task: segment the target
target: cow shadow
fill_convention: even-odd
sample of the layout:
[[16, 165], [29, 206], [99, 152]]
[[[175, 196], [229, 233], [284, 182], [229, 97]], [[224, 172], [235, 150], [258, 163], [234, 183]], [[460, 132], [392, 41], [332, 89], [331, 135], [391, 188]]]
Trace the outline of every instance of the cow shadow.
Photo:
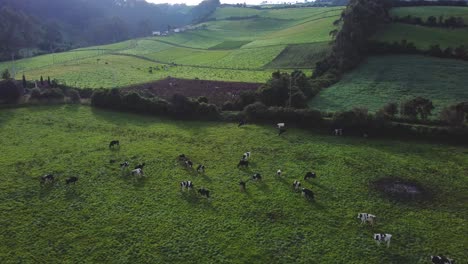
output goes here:
[[271, 190], [269, 186], [262, 180], [263, 181], [258, 181], [250, 180], [251, 185], [252, 185], [256, 186], [258, 190], [260, 190], [264, 192], [270, 192]]
[[312, 199], [314, 200], [309, 200], [304, 198], [306, 203], [308, 203], [310, 207], [323, 211], [326, 211], [326, 207], [320, 202], [316, 200], [316, 198]]

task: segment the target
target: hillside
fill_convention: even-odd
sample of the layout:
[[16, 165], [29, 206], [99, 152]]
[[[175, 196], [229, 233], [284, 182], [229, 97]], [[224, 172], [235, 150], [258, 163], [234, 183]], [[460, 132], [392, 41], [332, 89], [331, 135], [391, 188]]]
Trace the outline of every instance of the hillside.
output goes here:
[[[468, 81], [468, 61], [448, 59], [416, 55], [389, 54], [385, 56], [371, 56], [356, 69], [344, 75], [340, 82], [326, 89], [310, 101], [310, 107], [331, 112], [350, 109], [354, 107], [364, 107], [372, 111], [376, 111], [389, 102], [401, 102], [416, 96], [420, 96], [431, 99], [436, 107], [435, 115], [446, 106], [468, 100], [468, 90], [466, 85]], [[454, 28], [442, 26], [427, 26], [393, 22], [382, 27], [371, 39], [389, 43], [405, 41], [415, 43], [416, 48], [422, 51], [428, 50], [430, 46], [439, 45], [443, 49], [450, 47], [455, 48], [461, 46], [468, 47], [468, 27]], [[390, 16], [421, 18], [424, 23], [431, 16], [444, 19], [451, 17], [461, 17], [468, 24], [468, 7], [423, 6], [425, 7], [411, 7], [395, 8], [390, 10]]]
[[0, 63], [0, 70], [7, 68], [16, 70], [18, 79], [24, 73], [28, 79], [38, 79], [41, 75], [55, 78], [64, 83], [90, 88], [121, 86], [162, 79], [168, 76], [183, 78], [195, 78], [213, 80], [253, 82], [264, 82], [275, 69], [300, 68], [311, 69], [327, 52], [330, 39], [329, 33], [333, 28], [332, 22], [338, 17], [342, 9], [341, 7], [327, 8], [298, 8], [261, 10], [246, 8], [234, 8], [228, 7], [218, 9], [207, 22], [197, 25], [195, 29], [165, 37], [144, 38], [108, 45], [91, 47], [74, 51], [37, 57], [16, 61], [14, 65], [10, 62]]

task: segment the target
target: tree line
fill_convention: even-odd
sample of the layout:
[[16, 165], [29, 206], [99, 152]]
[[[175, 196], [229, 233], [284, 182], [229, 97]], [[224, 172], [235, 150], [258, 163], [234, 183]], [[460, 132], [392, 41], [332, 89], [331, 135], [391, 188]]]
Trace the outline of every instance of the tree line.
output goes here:
[[429, 16], [426, 21], [419, 17], [414, 17], [410, 15], [406, 15], [408, 16], [400, 17], [396, 16], [392, 17], [392, 21], [395, 22], [416, 25], [420, 25], [430, 27], [456, 28], [462, 28], [467, 26], [463, 18], [461, 17], [456, 17], [452, 16], [445, 18], [442, 16], [437, 17], [433, 16]]

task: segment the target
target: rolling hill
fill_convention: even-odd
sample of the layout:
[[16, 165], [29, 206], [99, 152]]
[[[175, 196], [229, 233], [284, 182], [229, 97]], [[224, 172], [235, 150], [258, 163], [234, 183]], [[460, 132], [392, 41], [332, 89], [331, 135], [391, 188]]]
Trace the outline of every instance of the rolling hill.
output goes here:
[[339, 16], [342, 7], [326, 8], [300, 8], [259, 10], [255, 9], [226, 7], [217, 9], [207, 21], [195, 26], [195, 29], [165, 37], [153, 37], [137, 39], [109, 45], [90, 47], [63, 53], [52, 54], [11, 62], [0, 63], [0, 70], [14, 68], [17, 73], [16, 78], [21, 78], [23, 72], [28, 79], [39, 79], [40, 75], [58, 79], [60, 82], [81, 87], [100, 88], [118, 87], [166, 78], [168, 76], [183, 78], [195, 78], [211, 80], [254, 82], [263, 82], [277, 69], [303, 68], [310, 69], [327, 54], [329, 48], [328, 43], [331, 39], [328, 33], [334, 28], [332, 22]]

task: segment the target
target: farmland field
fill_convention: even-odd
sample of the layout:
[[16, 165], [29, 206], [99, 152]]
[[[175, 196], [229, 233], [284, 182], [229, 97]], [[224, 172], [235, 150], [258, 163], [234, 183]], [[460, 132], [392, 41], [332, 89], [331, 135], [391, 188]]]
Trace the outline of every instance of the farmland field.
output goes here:
[[468, 82], [468, 62], [419, 56], [392, 56], [372, 57], [351, 73], [346, 74], [340, 82], [318, 94], [310, 103], [311, 107], [326, 111], [346, 110], [358, 106], [367, 108], [372, 111], [376, 111], [387, 103], [392, 102], [400, 102], [416, 96], [420, 96], [431, 99], [436, 107], [435, 112], [439, 111], [445, 106], [468, 100], [468, 90], [465, 86]]
[[[175, 121], [97, 110], [82, 106], [59, 106], [0, 110], [1, 177], [0, 194], [0, 263], [11, 263], [222, 263], [429, 263], [429, 255], [442, 253], [462, 262], [468, 258], [466, 249], [468, 228], [467, 188], [468, 148], [437, 144], [359, 139], [315, 134], [292, 128], [280, 138], [273, 127], [252, 125], [237, 129], [237, 124]], [[392, 202], [369, 188], [370, 181], [389, 176], [417, 181], [433, 194], [432, 200], [415, 203]], [[316, 201], [308, 202], [290, 187], [293, 180], [302, 178], [307, 170], [316, 170], [318, 178], [302, 184], [316, 193]], [[175, 159], [181, 153], [186, 153], [196, 164], [203, 163], [207, 168], [206, 175], [198, 175], [181, 167]], [[136, 179], [120, 171], [118, 163], [126, 160], [133, 166], [138, 162], [146, 162], [145, 177]], [[192, 180], [196, 187], [204, 186], [212, 192], [208, 201], [193, 193], [181, 192], [178, 185], [182, 180]], [[361, 225], [356, 218], [358, 212], [374, 213], [379, 217], [375, 227]], [[378, 232], [394, 234], [390, 248], [376, 245], [371, 235]], [[244, 151], [252, 151], [251, 168], [247, 170], [236, 169], [235, 165]], [[263, 174], [263, 182], [247, 181], [247, 192], [241, 193], [238, 187], [239, 180], [246, 180], [256, 172]], [[41, 186], [38, 177], [52, 172], [60, 178], [56, 184]], [[108, 141], [119, 138], [121, 145], [120, 150], [108, 150]], [[76, 184], [66, 186], [63, 181], [70, 176], [80, 177]], [[274, 174], [279, 167], [285, 173], [279, 178]]]
[[[461, 45], [468, 46], [468, 28], [458, 28], [454, 29], [431, 27], [398, 23], [391, 23], [383, 27], [373, 38], [380, 41], [391, 43], [403, 40], [414, 43], [417, 48], [425, 50], [429, 48], [432, 45], [439, 44], [441, 48], [446, 48], [448, 47], [455, 48]], [[451, 16], [463, 18], [466, 25], [468, 22], [468, 7], [453, 7], [431, 6], [429, 7], [409, 7], [395, 8], [390, 10], [390, 15], [402, 17], [409, 15], [422, 18], [425, 22], [429, 16], [435, 16], [438, 20], [441, 15], [445, 20]]]
[[[195, 29], [165, 37], [152, 37], [136, 39], [108, 45], [89, 47], [73, 51], [24, 59], [14, 62], [0, 62], [0, 71], [13, 68], [18, 74], [14, 77], [21, 79], [23, 72], [28, 80], [37, 79], [42, 75], [57, 79], [63, 83], [92, 88], [128, 85], [163, 79], [169, 75], [178, 78], [197, 78], [209, 80], [252, 82], [265, 82], [274, 70], [296, 68], [301, 69], [314, 67], [315, 61], [324, 57], [330, 48], [322, 44], [331, 40], [329, 33], [335, 27], [331, 24], [339, 17], [342, 7], [337, 8], [295, 8], [280, 10], [258, 10], [246, 8], [220, 8], [212, 15], [214, 20], [202, 23]], [[168, 65], [177, 64], [177, 69], [171, 66], [171, 71], [161, 74], [148, 74], [148, 65], [156, 66], [155, 62], [159, 65]], [[287, 58], [296, 57], [299, 51], [304, 59], [287, 62]], [[93, 62], [112, 60], [112, 66]], [[140, 58], [116, 56], [114, 55], [134, 55]], [[110, 77], [112, 71], [118, 78]], [[135, 68], [144, 69], [136, 72]]]

